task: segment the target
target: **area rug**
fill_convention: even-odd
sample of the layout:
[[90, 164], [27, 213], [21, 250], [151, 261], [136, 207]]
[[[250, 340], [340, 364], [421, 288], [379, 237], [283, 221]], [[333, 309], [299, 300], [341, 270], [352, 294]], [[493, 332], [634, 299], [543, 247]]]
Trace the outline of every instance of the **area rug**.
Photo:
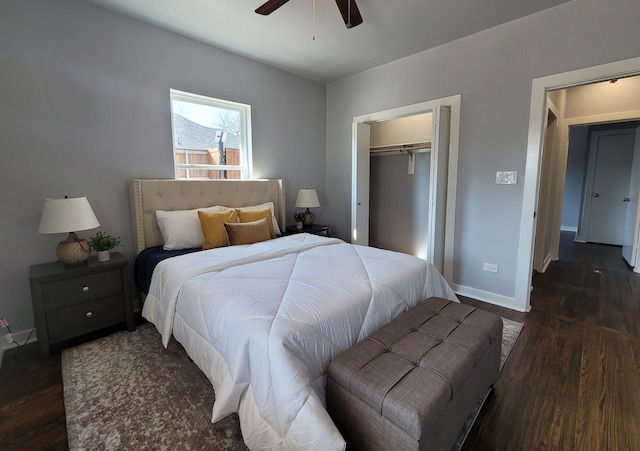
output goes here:
[[184, 349], [172, 338], [167, 350], [163, 348], [159, 335], [154, 326], [148, 323], [140, 326], [133, 332], [123, 331], [62, 351], [62, 371], [65, 409], [69, 450], [82, 450], [246, 450], [240, 431], [238, 417], [231, 415], [214, 424], [210, 422], [215, 394], [209, 381], [194, 363], [190, 361]]
[[503, 324], [503, 331], [501, 353], [501, 360], [500, 369], [502, 369], [523, 327], [523, 324], [515, 321], [510, 320], [506, 318], [502, 318]]
[[[120, 450], [124, 449], [183, 450], [209, 449], [235, 451], [247, 449], [242, 440], [237, 415], [233, 414], [214, 424], [210, 422], [214, 393], [210, 383], [194, 363], [190, 361], [182, 347], [172, 339], [167, 350], [163, 348], [157, 332], [152, 324], [143, 324], [133, 332], [124, 331], [62, 351], [62, 371], [69, 450]], [[502, 365], [510, 352], [522, 327], [519, 323], [503, 319]], [[459, 440], [463, 441], [473, 424], [477, 412], [467, 422]]]

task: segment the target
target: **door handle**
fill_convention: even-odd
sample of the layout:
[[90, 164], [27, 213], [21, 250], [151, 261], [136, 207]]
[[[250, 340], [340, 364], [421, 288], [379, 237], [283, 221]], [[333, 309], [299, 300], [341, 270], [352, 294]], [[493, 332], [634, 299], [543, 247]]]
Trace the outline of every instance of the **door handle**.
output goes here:
[[623, 197], [623, 202], [630, 202], [630, 198], [629, 197], [625, 197], [624, 199]]
[[598, 198], [596, 197], [600, 197], [600, 194], [599, 193], [595, 193], [594, 192], [593, 197]]

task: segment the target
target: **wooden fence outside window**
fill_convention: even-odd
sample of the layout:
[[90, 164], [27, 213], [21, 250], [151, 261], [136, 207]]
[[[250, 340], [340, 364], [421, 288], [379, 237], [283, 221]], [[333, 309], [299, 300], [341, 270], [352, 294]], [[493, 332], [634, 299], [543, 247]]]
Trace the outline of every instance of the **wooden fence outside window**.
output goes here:
[[[219, 150], [216, 148], [205, 150], [181, 149], [175, 149], [175, 161], [180, 164], [219, 165]], [[230, 170], [208, 169], [199, 168], [197, 169], [178, 169], [178, 179], [241, 179], [241, 171], [237, 170]], [[226, 154], [226, 165], [233, 166], [240, 165], [240, 150], [235, 148], [229, 148], [225, 148]]]

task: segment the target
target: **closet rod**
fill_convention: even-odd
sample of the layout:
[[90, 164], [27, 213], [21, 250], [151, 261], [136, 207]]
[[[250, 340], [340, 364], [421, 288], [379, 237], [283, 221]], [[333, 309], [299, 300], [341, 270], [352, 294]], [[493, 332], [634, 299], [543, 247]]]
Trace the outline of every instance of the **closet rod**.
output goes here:
[[395, 152], [402, 151], [400, 152], [409, 151], [415, 152], [420, 150], [431, 149], [431, 144], [424, 144], [426, 145], [412, 146], [401, 146], [381, 148], [370, 148], [370, 153], [376, 153]]

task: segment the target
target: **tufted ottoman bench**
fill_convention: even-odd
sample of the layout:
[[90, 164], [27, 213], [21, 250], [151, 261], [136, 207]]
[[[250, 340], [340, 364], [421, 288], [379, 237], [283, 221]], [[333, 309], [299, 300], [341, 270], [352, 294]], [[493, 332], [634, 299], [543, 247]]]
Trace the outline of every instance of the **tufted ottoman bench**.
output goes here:
[[466, 419], [486, 390], [497, 381], [499, 373], [502, 330], [502, 321], [498, 316], [466, 305], [438, 298], [430, 298], [419, 303], [382, 328], [341, 354], [329, 364], [327, 380], [327, 409], [346, 441], [348, 450], [449, 450], [456, 440]]

